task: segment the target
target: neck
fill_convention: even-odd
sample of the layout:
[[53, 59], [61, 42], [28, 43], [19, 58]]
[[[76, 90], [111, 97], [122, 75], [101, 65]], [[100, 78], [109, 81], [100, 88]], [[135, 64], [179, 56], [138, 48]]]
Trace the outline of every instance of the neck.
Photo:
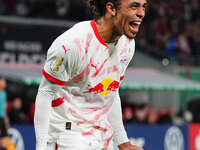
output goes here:
[[107, 17], [104, 17], [100, 18], [100, 19], [96, 21], [97, 28], [99, 33], [103, 40], [107, 43], [111, 43], [115, 42], [120, 38], [121, 34], [118, 33], [114, 26], [114, 24], [112, 20], [110, 19], [105, 18]]

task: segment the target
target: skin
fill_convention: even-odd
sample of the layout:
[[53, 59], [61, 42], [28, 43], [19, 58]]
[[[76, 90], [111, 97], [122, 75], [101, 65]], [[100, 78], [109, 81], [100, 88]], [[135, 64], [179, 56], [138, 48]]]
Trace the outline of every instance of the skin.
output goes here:
[[[106, 6], [107, 10], [107, 13], [96, 22], [97, 28], [99, 32], [100, 35], [106, 43], [116, 42], [120, 37], [121, 35], [125, 35], [129, 38], [131, 39], [135, 38], [136, 35], [139, 30], [139, 25], [134, 24], [137, 23], [141, 23], [145, 15], [145, 9], [147, 5], [147, 4], [146, 0], [122, 0], [120, 1], [120, 5], [117, 9], [111, 2], [108, 2]], [[133, 145], [129, 142], [127, 142], [120, 145], [118, 145], [119, 150], [143, 150], [143, 148]]]
[[115, 8], [114, 4], [110, 2], [108, 2], [106, 6], [107, 10], [107, 13], [96, 22], [99, 33], [103, 39], [106, 43], [115, 42], [117, 41], [122, 34], [126, 35], [129, 39], [135, 38], [135, 37], [139, 29], [139, 25], [134, 25], [134, 23], [141, 23], [145, 15], [145, 9], [147, 5], [147, 4], [146, 0], [121, 0], [120, 2], [120, 6], [117, 8]]
[[0, 91], [4, 89], [5, 89], [7, 84], [6, 85], [6, 80], [4, 78], [0, 78]]

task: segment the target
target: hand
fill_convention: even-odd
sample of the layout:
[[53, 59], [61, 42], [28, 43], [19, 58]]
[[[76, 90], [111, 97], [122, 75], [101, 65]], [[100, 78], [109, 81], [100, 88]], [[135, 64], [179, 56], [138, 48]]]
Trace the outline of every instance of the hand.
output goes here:
[[129, 142], [128, 142], [118, 145], [119, 150], [145, 150], [143, 148], [133, 145]]

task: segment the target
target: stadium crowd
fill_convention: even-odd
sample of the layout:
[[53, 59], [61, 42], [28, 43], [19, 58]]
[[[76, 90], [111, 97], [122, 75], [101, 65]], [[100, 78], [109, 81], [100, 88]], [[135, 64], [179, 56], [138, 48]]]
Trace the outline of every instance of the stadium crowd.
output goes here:
[[139, 44], [147, 51], [151, 53], [153, 49], [161, 58], [166, 56], [170, 59], [175, 59], [182, 65], [200, 65], [199, 59], [200, 57], [200, 53], [199, 49], [200, 43], [200, 37], [198, 36], [200, 32], [199, 26], [200, 24], [200, 19], [199, 15], [200, 11], [199, 6], [200, 8], [200, 1], [196, 0], [179, 0], [175, 1], [171, 0], [166, 0], [162, 1], [156, 0], [149, 1], [150, 5], [149, 12], [145, 19], [145, 23], [143, 23], [143, 28], [139, 34], [137, 42], [141, 43]]
[[[200, 65], [200, 51], [198, 50], [200, 45], [200, 36], [199, 38], [200, 30], [199, 26], [200, 24], [200, 19], [199, 15], [200, 11], [200, 1], [196, 0], [162, 0], [164, 1], [156, 0], [152, 0], [148, 2], [150, 7], [147, 10], [147, 14], [141, 28], [143, 29], [140, 32], [137, 37], [137, 45], [146, 52], [157, 57], [162, 59], [167, 57], [171, 60], [176, 60], [181, 65]], [[0, 14], [5, 15], [12, 15], [26, 17], [38, 18], [57, 19], [79, 21], [93, 18], [92, 13], [89, 8], [88, 10], [86, 5], [85, 0], [0, 0]]]
[[84, 0], [1, 0], [0, 3], [0, 14], [7, 15], [11, 15], [25, 17], [37, 18], [54, 19], [61, 19], [79, 21], [87, 19], [92, 16], [91, 15], [92, 13], [87, 9], [86, 8], [86, 4]]
[[174, 115], [175, 117], [174, 110], [171, 108], [163, 108], [158, 111], [157, 111], [153, 108], [147, 106], [149, 105], [142, 105], [135, 107], [134, 107], [130, 105], [128, 106], [126, 106], [123, 110], [123, 118], [125, 123], [143, 124], [152, 124], [150, 125], [159, 124], [170, 124], [174, 123]]

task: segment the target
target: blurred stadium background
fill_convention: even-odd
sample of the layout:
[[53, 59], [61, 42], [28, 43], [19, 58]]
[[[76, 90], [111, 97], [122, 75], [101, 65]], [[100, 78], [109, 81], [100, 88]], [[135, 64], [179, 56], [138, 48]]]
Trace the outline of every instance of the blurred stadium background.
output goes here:
[[[200, 150], [200, 35], [200, 0], [148, 0], [149, 4], [144, 21], [136, 38], [136, 51], [127, 71], [125, 78], [120, 87], [120, 94], [122, 101], [123, 113], [123, 117], [131, 142], [140, 146], [147, 150]], [[0, 75], [6, 77], [7, 83], [6, 91], [8, 96], [7, 103], [7, 114], [9, 119], [10, 125], [9, 133], [18, 150], [35, 150], [35, 138], [33, 124], [34, 104], [38, 86], [42, 75], [41, 72], [46, 56], [47, 49], [55, 38], [78, 22], [85, 20], [91, 20], [95, 17], [87, 6], [85, 0], [0, 0]]]

